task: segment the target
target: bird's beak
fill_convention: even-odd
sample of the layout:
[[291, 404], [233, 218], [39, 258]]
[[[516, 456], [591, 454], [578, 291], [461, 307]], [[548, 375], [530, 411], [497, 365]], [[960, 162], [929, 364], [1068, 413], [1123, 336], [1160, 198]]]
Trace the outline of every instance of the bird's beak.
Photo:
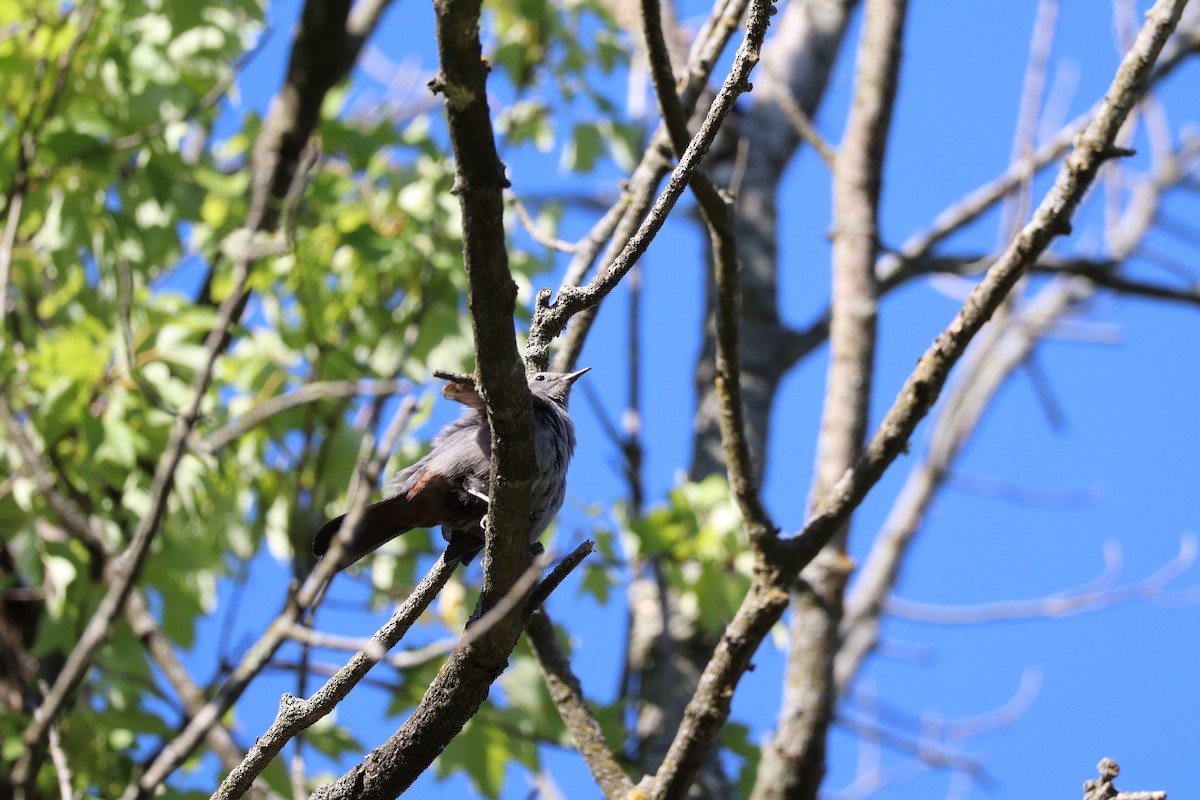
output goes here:
[[576, 372], [568, 374], [564, 379], [565, 383], [569, 386], [573, 384], [576, 380], [589, 371], [590, 371], [591, 367], [587, 367]]

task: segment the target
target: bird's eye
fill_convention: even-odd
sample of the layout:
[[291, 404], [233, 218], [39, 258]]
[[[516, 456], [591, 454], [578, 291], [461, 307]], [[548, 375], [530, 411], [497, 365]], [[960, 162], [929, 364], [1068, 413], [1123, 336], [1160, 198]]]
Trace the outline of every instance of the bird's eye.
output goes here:
[[547, 377], [543, 374], [538, 374], [534, 377], [536, 381], [545, 381]]

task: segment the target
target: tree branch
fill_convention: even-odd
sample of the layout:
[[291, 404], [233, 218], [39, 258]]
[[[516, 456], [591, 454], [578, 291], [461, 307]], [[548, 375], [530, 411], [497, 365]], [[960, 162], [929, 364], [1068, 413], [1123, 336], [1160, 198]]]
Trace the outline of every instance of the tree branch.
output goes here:
[[[748, 74], [757, 61], [766, 22], [757, 34], [749, 28], [725, 82], [702, 124], [673, 171], [667, 185], [647, 213], [646, 208], [660, 177], [658, 165], [648, 160], [669, 142], [666, 133], [656, 133], [647, 149], [647, 156], [634, 174], [630, 190], [634, 200], [628, 207], [622, 221], [632, 226], [641, 220], [634, 231], [625, 235], [620, 224], [613, 241], [614, 248], [620, 244], [618, 253], [604, 259], [606, 268], [584, 288], [563, 285], [552, 304], [546, 291], [539, 294], [527, 347], [530, 362], [537, 368], [548, 362], [549, 344], [578, 312], [592, 309], [600, 303], [644, 253], [659, 230], [710, 146], [722, 122], [739, 95], [749, 89]], [[685, 111], [695, 104], [702, 83], [691, 66], [699, 63], [702, 74], [707, 74], [720, 50], [729, 34], [728, 20], [735, 22], [741, 16], [732, 14], [745, 0], [729, 3], [714, 15], [709, 35], [699, 38], [689, 61], [689, 81], [681, 95], [681, 106]], [[574, 336], [570, 351], [560, 355], [557, 365], [572, 363], [582, 345], [582, 337]], [[591, 317], [581, 317], [582, 328], [585, 334]]]
[[255, 406], [241, 416], [204, 438], [193, 442], [196, 449], [215, 455], [235, 440], [271, 417], [295, 407], [327, 399], [363, 396], [388, 396], [398, 394], [408, 390], [409, 382], [400, 380], [342, 380], [310, 383], [291, 392], [274, 396]]
[[[733, 225], [733, 203], [720, 193], [702, 172], [697, 171], [690, 180], [691, 189], [696, 197], [710, 237], [718, 302], [716, 317], [717, 336], [716, 379], [722, 437], [729, 469], [730, 484], [747, 525], [750, 541], [757, 547], [777, 533], [758, 494], [759, 483], [752, 464], [747, 437], [741, 393], [738, 338], [739, 334], [740, 276]], [[642, 24], [654, 88], [672, 146], [682, 162], [688, 144], [687, 121], [676, 94], [668, 49], [663, 34], [659, 0], [642, 0]], [[764, 13], [752, 4], [749, 14]], [[756, 50], [762, 46], [760, 37]], [[751, 23], [748, 19], [748, 39]], [[764, 15], [764, 34], [767, 20]]]
[[[469, 626], [461, 641], [426, 692], [420, 704], [409, 719], [393, 737], [335, 783], [322, 787], [314, 796], [314, 800], [394, 798], [412, 783], [429, 765], [424, 759], [430, 749], [436, 749], [429, 761], [440, 752], [484, 700], [489, 687], [506, 665], [502, 662], [498, 668], [480, 660], [495, 644], [489, 641], [514, 621], [519, 632], [528, 625], [532, 615], [552, 592], [592, 549], [592, 542], [586, 541], [558, 564], [540, 584], [529, 591], [532, 582], [516, 581], [509, 594]], [[455, 730], [443, 741], [446, 726], [438, 719], [430, 719], [424, 709], [456, 702], [471, 702], [481, 689], [483, 696], [464, 718], [447, 721]], [[505, 659], [512, 648], [514, 641], [502, 655]], [[475, 626], [480, 626], [480, 633], [472, 633]], [[447, 716], [458, 712], [447, 709]]]
[[[867, 0], [853, 99], [833, 173], [833, 267], [830, 330], [830, 359], [809, 511], [858, 459], [867, 429], [874, 367], [878, 298], [875, 265], [879, 244], [879, 204], [885, 154], [900, 69], [902, 40], [907, 9], [907, 0]], [[848, 516], [814, 562], [803, 572], [796, 590], [780, 721], [771, 743], [764, 747], [752, 797], [756, 800], [816, 798], [825, 774], [826, 742], [837, 694], [833, 671], [845, 587], [853, 566], [846, 553], [849, 534]]]
[[[531, 401], [515, 339], [513, 324], [517, 289], [509, 271], [503, 222], [503, 191], [508, 184], [496, 150], [487, 104], [486, 67], [479, 38], [480, 0], [438, 0], [434, 3], [440, 70], [430, 87], [444, 96], [450, 136], [456, 159], [455, 189], [463, 212], [464, 258], [476, 352], [476, 386], [487, 407], [493, 445], [483, 583], [477, 616], [499, 603], [514, 586], [529, 562], [527, 533], [530, 516], [530, 489], [536, 472]], [[412, 783], [480, 707], [493, 681], [500, 675], [524, 624], [523, 614], [510, 613], [488, 629], [471, 647], [456, 651], [445, 663], [412, 715], [385, 744], [334, 784], [323, 788], [320, 797], [393, 797]]]
[[1068, 279], [1046, 288], [1023, 310], [1007, 318], [1003, 327], [991, 330], [978, 342], [942, 409], [932, 433], [928, 456], [911, 471], [861, 568], [853, 593], [846, 604], [834, 670], [839, 694], [843, 694], [857, 674], [866, 656], [875, 646], [885, 600], [897, 579], [909, 543], [919, 530], [930, 502], [995, 396], [1012, 372], [1023, 363], [1046, 332], [1068, 311], [1091, 295], [1086, 285]]
[[526, 637], [540, 665], [551, 696], [566, 728], [600, 789], [608, 800], [623, 798], [633, 788], [633, 784], [616, 759], [586, 701], [579, 681], [572, 671], [567, 657], [559, 646], [552, 622], [544, 611], [540, 609], [533, 615], [526, 632]]
[[1116, 762], [1108, 758], [1104, 758], [1098, 763], [1099, 779], [1085, 781], [1084, 786], [1085, 791], [1084, 800], [1166, 800], [1167, 792], [1121, 792], [1113, 785], [1113, 781], [1120, 773], [1120, 769]]
[[[342, 548], [361, 522], [375, 475], [395, 447], [396, 441], [415, 408], [415, 402], [403, 403], [376, 447], [374, 436], [365, 437], [360, 449], [357, 467], [351, 479], [351, 502], [341, 528], [330, 548], [298, 591], [287, 599], [283, 608], [209, 701], [192, 718], [176, 738], [167, 744], [136, 781], [127, 788], [121, 800], [139, 800], [154, 791], [194, 750], [207, 733], [234, 704], [287, 638], [292, 626], [320, 601], [328, 584], [336, 572]], [[372, 420], [381, 403], [381, 399], [372, 411]]]
[[458, 565], [458, 560], [448, 563], [440, 557], [389, 621], [370, 639], [369, 646], [361, 650], [343, 667], [306, 701], [287, 694], [282, 696], [277, 716], [270, 728], [260, 736], [242, 761], [227, 776], [212, 796], [212, 800], [233, 800], [244, 796], [252, 782], [291, 739], [327, 715], [387, 652], [397, 644], [440, 592]]
[[1070, 232], [1070, 219], [1103, 161], [1125, 154], [1112, 148], [1116, 134], [1144, 89], [1154, 63], [1185, 5], [1184, 0], [1159, 0], [1150, 12], [1133, 48], [1126, 55], [1097, 114], [1077, 140], [1077, 147], [1066, 160], [1053, 186], [1028, 223], [971, 294], [953, 322], [938, 336], [906, 383], [855, 467], [839, 480], [830, 494], [823, 500], [791, 546], [794, 563], [805, 563], [827, 541], [843, 518], [856, 506], [906, 445], [913, 430], [935, 402], [952, 367], [1022, 274], [1037, 260], [1053, 238]]
[[1155, 61], [1182, 12], [1185, 0], [1159, 0], [1151, 11], [1135, 45], [1125, 57], [1104, 102], [1060, 172], [1057, 181], [1028, 224], [972, 294], [963, 309], [922, 358], [858, 462], [837, 483], [830, 494], [820, 502], [798, 537], [782, 542], [781, 555], [774, 563], [758, 563], [751, 588], [724, 634], [702, 676], [664, 764], [655, 777], [651, 791], [652, 797], [682, 797], [698, 762], [704, 758], [729, 713], [730, 699], [756, 648], [787, 605], [786, 584], [824, 546], [904, 447], [920, 419], [928, 412], [965, 347], [999, 305], [1018, 278], [1056, 236], [1069, 231], [1069, 219], [1104, 160], [1118, 155], [1112, 148], [1116, 133], [1144, 88]]

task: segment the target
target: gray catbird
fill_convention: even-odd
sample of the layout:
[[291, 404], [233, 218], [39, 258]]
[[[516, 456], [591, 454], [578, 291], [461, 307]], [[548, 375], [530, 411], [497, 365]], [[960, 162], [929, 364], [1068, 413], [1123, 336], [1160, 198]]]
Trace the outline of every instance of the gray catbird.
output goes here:
[[[430, 453], [392, 478], [384, 491], [390, 497], [366, 507], [360, 529], [345, 546], [337, 569], [342, 570], [378, 547], [411, 529], [440, 526], [447, 541], [445, 560], [461, 559], [465, 563], [483, 548], [488, 499], [491, 440], [483, 399], [471, 384], [451, 382], [443, 388], [443, 395], [467, 406], [469, 410], [434, 436]], [[536, 540], [555, 517], [564, 500], [568, 466], [575, 447], [574, 427], [566, 411], [571, 384], [591, 368], [572, 373], [540, 372], [528, 378], [534, 409], [535, 449], [538, 470], [531, 491], [530, 541]], [[344, 514], [326, 523], [313, 538], [313, 553], [321, 557], [329, 548], [344, 519]]]

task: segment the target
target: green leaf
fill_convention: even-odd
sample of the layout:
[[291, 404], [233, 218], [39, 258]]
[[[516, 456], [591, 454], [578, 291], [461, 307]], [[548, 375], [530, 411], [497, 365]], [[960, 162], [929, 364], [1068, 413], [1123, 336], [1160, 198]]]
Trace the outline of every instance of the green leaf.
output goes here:
[[562, 165], [564, 169], [580, 173], [589, 173], [595, 168], [597, 160], [604, 150], [604, 142], [600, 129], [597, 125], [588, 123], [580, 123], [574, 126], [571, 137], [563, 153], [563, 160]]
[[516, 755], [521, 743], [494, 726], [487, 724], [478, 716], [467, 723], [460, 735], [454, 738], [439, 757], [435, 765], [436, 774], [442, 778], [459, 771], [464, 773], [478, 792], [490, 800], [498, 799], [503, 786], [506, 766]]

